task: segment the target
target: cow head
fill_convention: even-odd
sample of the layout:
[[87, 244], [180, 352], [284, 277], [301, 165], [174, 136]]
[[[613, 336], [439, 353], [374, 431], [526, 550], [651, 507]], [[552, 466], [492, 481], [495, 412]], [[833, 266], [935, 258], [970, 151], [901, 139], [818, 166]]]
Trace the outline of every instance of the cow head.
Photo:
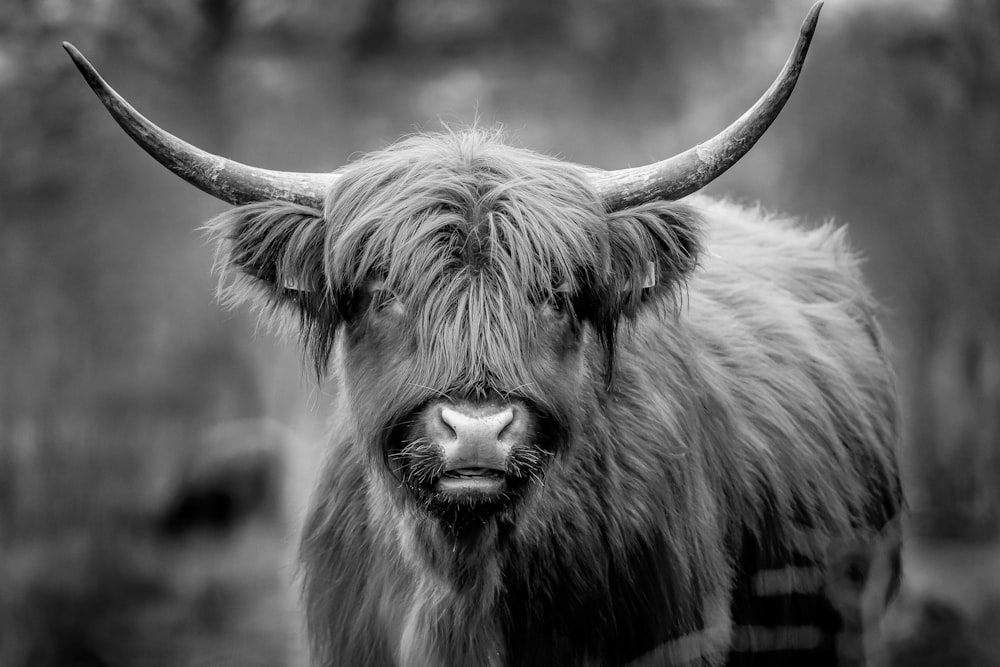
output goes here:
[[[319, 371], [332, 364], [343, 386], [358, 437], [391, 484], [436, 513], [454, 514], [455, 507], [488, 511], [506, 506], [543, 475], [546, 463], [562, 449], [576, 426], [582, 379], [609, 367], [616, 328], [648, 303], [662, 302], [695, 261], [696, 245], [690, 211], [672, 202], [657, 202], [607, 214], [583, 169], [502, 144], [496, 134], [475, 131], [412, 138], [342, 169], [321, 212], [296, 204], [269, 202], [247, 205], [221, 216], [212, 226], [223, 240], [221, 256], [231, 299], [293, 306]], [[602, 341], [608, 356], [599, 369], [587, 364], [581, 350], [590, 339]]]
[[[589, 376], [611, 377], [616, 331], [649, 304], [665, 304], [697, 260], [695, 215], [675, 200], [703, 187], [743, 156], [768, 127], [792, 92], [818, 17], [818, 4], [804, 23], [796, 48], [776, 81], [751, 110], [712, 140], [659, 163], [612, 172], [585, 168], [503, 145], [495, 135], [478, 131], [414, 137], [327, 175], [266, 171], [206, 153], [155, 127], [112, 90], [74, 48], [66, 46], [78, 67], [121, 126], [161, 163], [207, 192], [239, 206], [211, 224], [220, 241], [225, 293], [235, 302], [250, 300], [268, 310], [291, 305], [318, 370], [334, 366], [348, 406], [349, 424], [378, 476], [393, 497], [444, 518], [452, 525], [515, 507], [565, 448], [580, 421], [576, 406]], [[581, 354], [591, 342], [602, 345], [604, 355]]]

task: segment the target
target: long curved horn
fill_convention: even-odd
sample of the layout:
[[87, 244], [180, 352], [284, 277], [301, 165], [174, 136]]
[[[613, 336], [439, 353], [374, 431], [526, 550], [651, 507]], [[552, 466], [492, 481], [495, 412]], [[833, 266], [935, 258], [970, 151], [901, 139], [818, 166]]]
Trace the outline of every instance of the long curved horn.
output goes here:
[[97, 71], [72, 44], [63, 41], [63, 46], [89, 85], [116, 121], [135, 142], [155, 159], [171, 171], [208, 194], [235, 205], [264, 201], [279, 200], [292, 202], [322, 210], [326, 195], [337, 176], [329, 173], [308, 173], [273, 171], [249, 166], [204, 151], [163, 130], [144, 117], [103, 80]]
[[759, 100], [735, 122], [711, 139], [668, 159], [646, 166], [593, 173], [591, 178], [608, 211], [618, 210], [654, 200], [675, 200], [699, 190], [723, 173], [748, 152], [768, 128], [783, 108], [796, 83], [812, 38], [823, 2], [819, 1], [812, 7], [801, 27], [796, 45], [777, 78]]

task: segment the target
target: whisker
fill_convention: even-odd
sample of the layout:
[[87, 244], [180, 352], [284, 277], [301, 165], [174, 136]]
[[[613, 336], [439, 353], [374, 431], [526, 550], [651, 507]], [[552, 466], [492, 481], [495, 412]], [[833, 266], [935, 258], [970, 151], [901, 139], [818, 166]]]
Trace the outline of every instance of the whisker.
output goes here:
[[442, 398], [447, 399], [449, 398], [447, 394], [443, 391], [428, 386], [413, 382], [407, 382], [407, 384], [413, 387], [426, 390], [436, 394]]
[[530, 387], [537, 383], [533, 382], [526, 382], [512, 388], [503, 392], [503, 395], [506, 400], [510, 395], [522, 389]]
[[426, 437], [420, 437], [410, 442], [397, 452], [390, 454], [391, 459], [402, 463], [403, 469], [403, 480], [408, 483], [420, 485], [426, 484], [441, 476], [444, 471], [444, 463], [440, 455], [439, 448]]

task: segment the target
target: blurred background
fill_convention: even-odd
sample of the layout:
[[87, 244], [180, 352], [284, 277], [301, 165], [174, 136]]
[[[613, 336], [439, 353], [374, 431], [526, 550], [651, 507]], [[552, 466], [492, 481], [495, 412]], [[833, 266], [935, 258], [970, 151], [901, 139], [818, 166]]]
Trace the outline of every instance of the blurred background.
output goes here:
[[[156, 123], [205, 149], [265, 168], [325, 171], [414, 131], [466, 125], [504, 125], [513, 143], [605, 169], [642, 164], [674, 154], [714, 134], [750, 106], [780, 70], [811, 2], [807, 0], [339, 0], [175, 0], [0, 0], [0, 665], [298, 665], [303, 661], [293, 586], [295, 531], [321, 451], [326, 391], [304, 367], [294, 344], [257, 332], [252, 315], [223, 311], [213, 299], [212, 252], [197, 227], [226, 206], [173, 177], [133, 145], [100, 106], [58, 44], [65, 39], [77, 45], [116, 89]], [[800, 84], [781, 117], [750, 154], [707, 190], [806, 219], [846, 223], [885, 311], [906, 406], [906, 487], [913, 513], [904, 523], [904, 594], [892, 609], [869, 613], [893, 660], [928, 641], [955, 653], [896, 664], [997, 664], [1000, 623], [1000, 189], [1000, 4], [992, 0], [828, 0]]]

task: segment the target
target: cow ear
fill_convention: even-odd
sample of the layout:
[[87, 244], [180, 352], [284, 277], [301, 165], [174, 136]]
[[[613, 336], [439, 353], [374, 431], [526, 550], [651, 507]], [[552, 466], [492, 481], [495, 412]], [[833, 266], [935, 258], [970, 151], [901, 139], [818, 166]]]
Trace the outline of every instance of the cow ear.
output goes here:
[[617, 316], [633, 317], [645, 303], [662, 302], [663, 297], [676, 297], [686, 278], [696, 265], [700, 248], [698, 215], [688, 206], [671, 202], [654, 202], [608, 214], [609, 261], [608, 282], [605, 296], [610, 304], [614, 304]]
[[333, 338], [339, 324], [342, 301], [328, 284], [324, 269], [324, 252], [327, 224], [319, 211], [287, 202], [270, 201], [242, 206], [222, 214], [208, 223], [207, 228], [217, 242], [216, 269], [220, 276], [219, 296], [228, 307], [247, 304], [281, 329], [286, 329], [287, 314], [293, 314], [307, 349], [320, 372], [325, 368], [333, 343]]

